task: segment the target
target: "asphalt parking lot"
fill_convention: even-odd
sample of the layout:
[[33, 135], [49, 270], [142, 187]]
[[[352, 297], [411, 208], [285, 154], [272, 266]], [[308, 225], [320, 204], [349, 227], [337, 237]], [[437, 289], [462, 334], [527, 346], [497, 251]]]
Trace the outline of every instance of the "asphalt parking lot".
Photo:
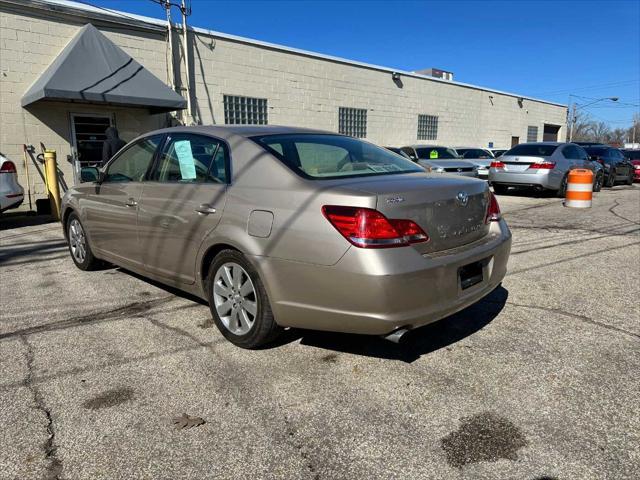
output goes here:
[[[58, 224], [6, 225], [0, 235], [1, 308], [0, 319], [0, 479], [268, 478], [323, 479], [612, 479], [637, 478], [640, 462], [640, 186], [610, 188], [595, 195], [592, 210], [565, 209], [559, 199], [505, 194], [498, 199], [515, 237], [508, 272], [502, 287], [481, 302], [453, 316], [415, 332], [401, 347], [377, 338], [299, 331], [290, 331], [278, 345], [259, 351], [243, 351], [226, 342], [211, 323], [207, 305], [117, 268], [85, 273], [73, 267]], [[205, 424], [180, 431], [171, 422], [183, 413], [205, 419]]]

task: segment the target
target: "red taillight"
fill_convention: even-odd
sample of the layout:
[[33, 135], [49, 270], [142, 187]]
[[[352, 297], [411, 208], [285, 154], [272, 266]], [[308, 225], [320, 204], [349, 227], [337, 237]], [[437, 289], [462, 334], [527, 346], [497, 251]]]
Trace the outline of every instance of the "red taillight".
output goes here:
[[504, 168], [505, 166], [505, 164], [501, 161], [492, 161], [490, 165], [490, 168]]
[[0, 168], [0, 173], [16, 173], [16, 167], [14, 163], [10, 161], [5, 161]]
[[534, 163], [529, 166], [529, 169], [552, 169], [556, 166], [554, 162], [543, 162], [541, 163]]
[[402, 219], [388, 219], [381, 213], [376, 210], [358, 207], [338, 206], [323, 206], [322, 211], [324, 215], [335, 228], [352, 244], [361, 248], [383, 248], [405, 246], [415, 243], [425, 242], [429, 240], [428, 236], [414, 221]]
[[489, 203], [485, 219], [485, 223], [489, 223], [493, 221], [499, 221], [501, 218], [501, 214], [499, 205], [495, 196], [492, 192], [489, 192], [490, 196], [489, 199]]

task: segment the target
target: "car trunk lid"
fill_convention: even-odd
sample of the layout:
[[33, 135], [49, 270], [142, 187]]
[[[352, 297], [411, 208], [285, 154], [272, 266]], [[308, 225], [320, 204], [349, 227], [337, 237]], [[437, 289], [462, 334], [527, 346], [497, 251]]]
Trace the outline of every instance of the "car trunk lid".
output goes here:
[[417, 223], [430, 237], [429, 242], [413, 244], [422, 253], [436, 252], [458, 247], [475, 241], [487, 235], [490, 227], [484, 223], [489, 200], [489, 192], [486, 182], [455, 177], [408, 176], [404, 175], [400, 178], [388, 177], [355, 182], [348, 187], [377, 195], [377, 209], [389, 219], [408, 219]]
[[[542, 163], [546, 162], [548, 157], [526, 156], [503, 156], [498, 160], [504, 164], [503, 170], [506, 172], [524, 172], [529, 169], [532, 164], [538, 163]], [[532, 173], [538, 173], [536, 171]]]

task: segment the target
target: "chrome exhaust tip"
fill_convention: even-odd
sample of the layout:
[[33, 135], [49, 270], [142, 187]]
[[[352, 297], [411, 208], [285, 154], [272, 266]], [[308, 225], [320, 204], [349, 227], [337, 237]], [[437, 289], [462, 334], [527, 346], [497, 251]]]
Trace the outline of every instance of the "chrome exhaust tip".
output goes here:
[[403, 338], [404, 338], [405, 334], [409, 332], [409, 329], [405, 328], [400, 328], [396, 330], [390, 333], [391, 334], [384, 335], [381, 337], [393, 343], [399, 344]]

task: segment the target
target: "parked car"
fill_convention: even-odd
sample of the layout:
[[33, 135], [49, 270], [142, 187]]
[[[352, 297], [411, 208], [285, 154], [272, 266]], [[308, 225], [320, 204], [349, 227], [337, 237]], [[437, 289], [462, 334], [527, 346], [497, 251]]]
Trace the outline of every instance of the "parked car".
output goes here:
[[489, 172], [489, 181], [497, 194], [505, 193], [509, 187], [530, 187], [540, 190], [549, 190], [556, 191], [558, 196], [564, 197], [566, 191], [568, 172], [574, 168], [585, 168], [594, 171], [594, 181], [593, 190], [598, 191], [602, 184], [602, 172], [593, 163], [584, 149], [572, 143], [546, 142], [536, 142], [519, 144], [508, 151], [492, 163]]
[[612, 187], [617, 183], [625, 183], [629, 185], [633, 184], [634, 174], [634, 167], [630, 160], [625, 157], [619, 149], [606, 146], [596, 146], [594, 147], [586, 147], [585, 149], [592, 160], [600, 163], [604, 167], [605, 175], [605, 179], [604, 186], [608, 187]]
[[490, 165], [495, 156], [487, 149], [469, 147], [455, 147], [456, 152], [465, 160], [472, 163], [478, 167], [478, 175], [480, 178], [487, 179]]
[[405, 158], [409, 160], [412, 160], [412, 158], [401, 149], [397, 147], [395, 147], [385, 146], [384, 148]]
[[599, 146], [603, 146], [601, 147], [608, 146], [604, 144], [599, 142], [579, 141], [573, 141], [575, 142], [570, 142], [572, 143], [580, 146], [584, 148], [588, 147]]
[[458, 177], [428, 175], [417, 164], [362, 140], [322, 131], [272, 126], [173, 127], [152, 132], [134, 140], [97, 171], [98, 181], [79, 184], [69, 189], [62, 201], [62, 223], [73, 263], [82, 270], [91, 270], [102, 259], [208, 300], [213, 319], [224, 336], [239, 347], [254, 348], [274, 338], [283, 326], [377, 335], [396, 340], [407, 331], [454, 313], [484, 297], [499, 285], [505, 275], [512, 236], [486, 183]]
[[402, 147], [401, 150], [407, 154], [411, 159], [424, 167], [431, 168], [431, 172], [450, 174], [469, 177], [478, 177], [478, 168], [472, 163], [461, 159], [455, 150], [447, 147], [431, 145], [415, 145]]
[[24, 189], [18, 182], [17, 172], [15, 163], [4, 156], [5, 155], [0, 154], [0, 213], [10, 209], [16, 208], [21, 205], [24, 199]]
[[634, 181], [639, 182], [640, 180], [640, 149], [625, 149], [621, 150], [624, 156], [630, 161], [633, 166], [634, 170]]
[[496, 158], [504, 154], [509, 149], [498, 149], [490, 148], [489, 150], [494, 156]]

